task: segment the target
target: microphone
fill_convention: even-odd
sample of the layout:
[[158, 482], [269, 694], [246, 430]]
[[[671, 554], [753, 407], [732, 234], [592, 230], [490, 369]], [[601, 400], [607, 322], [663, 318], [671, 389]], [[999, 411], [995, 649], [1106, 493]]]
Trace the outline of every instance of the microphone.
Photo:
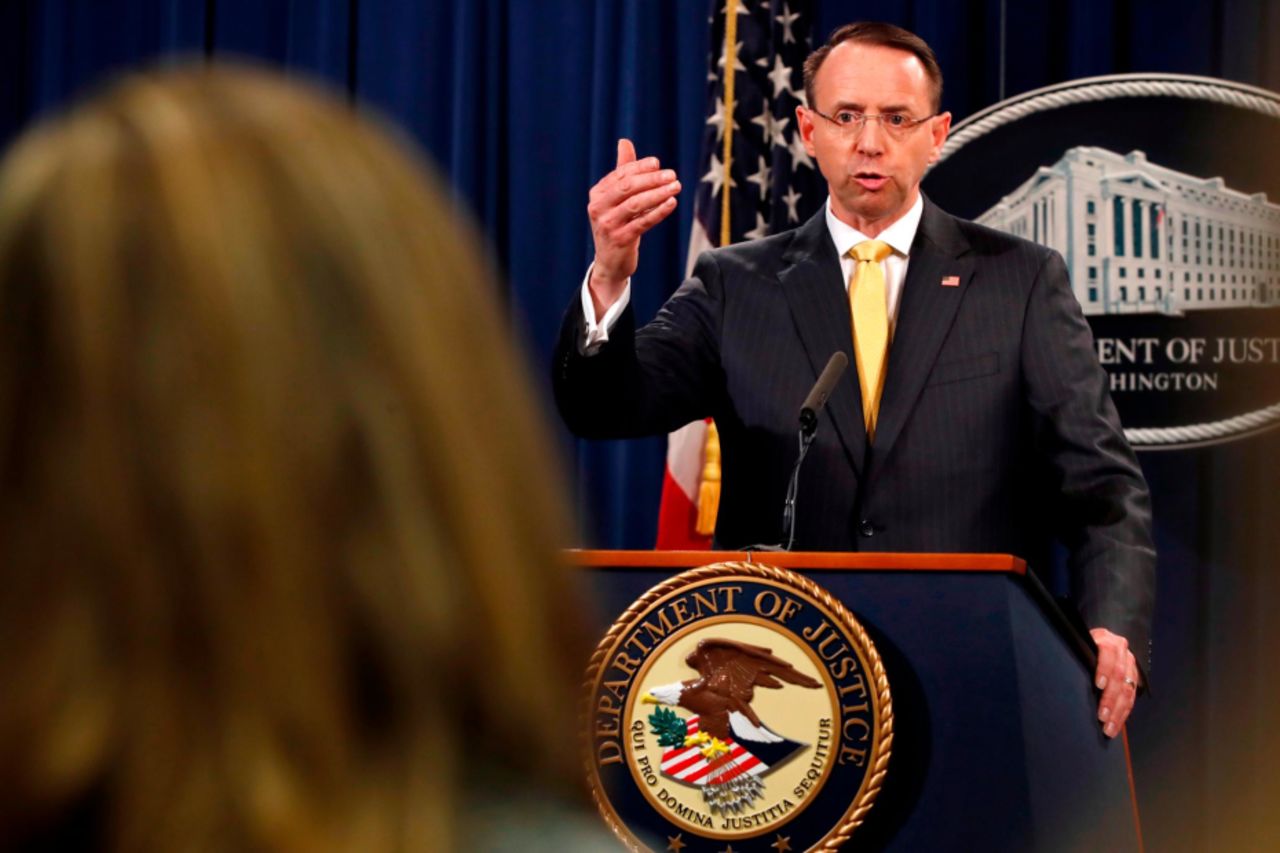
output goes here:
[[799, 453], [792, 472], [784, 504], [783, 529], [785, 544], [782, 549], [790, 551], [794, 542], [795, 526], [795, 507], [798, 490], [798, 479], [801, 466], [813, 440], [817, 425], [817, 419], [833, 389], [847, 368], [849, 358], [841, 351], [835, 351], [831, 357], [803, 403], [800, 411], [798, 440], [799, 444]]
[[834, 387], [848, 366], [848, 357], [841, 351], [836, 351], [832, 355], [809, 393], [802, 404], [799, 419], [801, 429], [805, 435], [812, 435], [816, 429], [818, 416], [824, 407]]

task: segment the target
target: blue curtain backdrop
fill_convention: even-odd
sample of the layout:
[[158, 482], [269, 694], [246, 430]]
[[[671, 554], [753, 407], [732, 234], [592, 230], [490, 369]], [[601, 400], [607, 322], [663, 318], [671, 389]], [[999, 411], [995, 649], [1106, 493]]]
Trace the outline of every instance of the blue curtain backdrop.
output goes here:
[[[430, 154], [458, 202], [478, 220], [507, 279], [513, 330], [526, 339], [543, 378], [562, 309], [581, 280], [592, 251], [585, 213], [588, 187], [613, 164], [615, 138], [625, 135], [678, 171], [686, 187], [678, 216], [645, 239], [633, 296], [640, 318], [649, 317], [679, 282], [684, 265], [704, 108], [709, 4], [700, 0], [121, 0], [6, 0], [0, 4], [0, 144], [5, 144], [30, 121], [123, 70], [191, 58], [243, 58], [323, 81], [346, 93], [356, 106], [394, 121]], [[1155, 498], [1161, 585], [1156, 634], [1155, 695], [1139, 704], [1131, 730], [1149, 850], [1220, 850], [1224, 830], [1264, 824], [1272, 827], [1280, 740], [1269, 732], [1280, 708], [1280, 691], [1271, 660], [1280, 643], [1269, 616], [1280, 596], [1272, 555], [1280, 552], [1275, 509], [1280, 441], [1275, 433], [1215, 449], [1143, 455]], [[960, 119], [1004, 97], [1071, 78], [1133, 71], [1192, 72], [1280, 90], [1280, 7], [1268, 0], [913, 0], [818, 0], [818, 34], [858, 17], [893, 21], [918, 32], [935, 47], [947, 77], [944, 107]], [[576, 442], [564, 434], [566, 455], [573, 460], [584, 543], [605, 547], [648, 547], [653, 540], [664, 453], [663, 439], [623, 443]]]

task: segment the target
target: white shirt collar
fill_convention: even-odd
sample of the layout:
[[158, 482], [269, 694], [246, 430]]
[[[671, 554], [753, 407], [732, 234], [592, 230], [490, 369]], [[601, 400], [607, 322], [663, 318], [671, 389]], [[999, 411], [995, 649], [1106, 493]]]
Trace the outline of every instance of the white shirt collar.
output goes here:
[[[882, 232], [874, 238], [889, 244], [895, 253], [904, 257], [908, 256], [922, 217], [923, 209], [923, 196], [918, 193], [916, 200], [909, 210]], [[871, 238], [836, 217], [831, 208], [830, 196], [825, 205], [826, 224], [837, 252], [837, 256], [843, 258], [852, 247]]]

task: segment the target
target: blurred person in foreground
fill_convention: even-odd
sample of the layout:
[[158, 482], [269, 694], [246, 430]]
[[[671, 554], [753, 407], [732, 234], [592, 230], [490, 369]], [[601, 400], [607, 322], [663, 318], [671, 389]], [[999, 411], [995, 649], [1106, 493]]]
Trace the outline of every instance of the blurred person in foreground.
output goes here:
[[414, 157], [336, 99], [252, 70], [193, 68], [130, 78], [21, 139], [0, 167], [0, 686], [0, 849], [450, 850], [579, 848], [598, 841], [595, 818], [579, 811], [574, 709], [586, 650], [575, 610], [576, 592], [555, 560], [567, 523], [549, 442], [475, 242]]

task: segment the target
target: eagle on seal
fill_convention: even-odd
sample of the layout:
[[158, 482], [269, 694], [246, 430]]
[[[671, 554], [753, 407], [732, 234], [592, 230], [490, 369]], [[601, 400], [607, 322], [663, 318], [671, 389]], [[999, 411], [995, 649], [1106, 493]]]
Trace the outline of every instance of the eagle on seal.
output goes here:
[[762, 744], [783, 744], [788, 742], [764, 724], [750, 705], [757, 687], [780, 689], [784, 682], [811, 689], [821, 687], [820, 682], [800, 672], [791, 664], [772, 654], [772, 649], [722, 638], [708, 638], [700, 641], [684, 662], [699, 673], [699, 677], [652, 688], [641, 701], [682, 707], [698, 715], [701, 731], [721, 740], [732, 738], [741, 743]]

